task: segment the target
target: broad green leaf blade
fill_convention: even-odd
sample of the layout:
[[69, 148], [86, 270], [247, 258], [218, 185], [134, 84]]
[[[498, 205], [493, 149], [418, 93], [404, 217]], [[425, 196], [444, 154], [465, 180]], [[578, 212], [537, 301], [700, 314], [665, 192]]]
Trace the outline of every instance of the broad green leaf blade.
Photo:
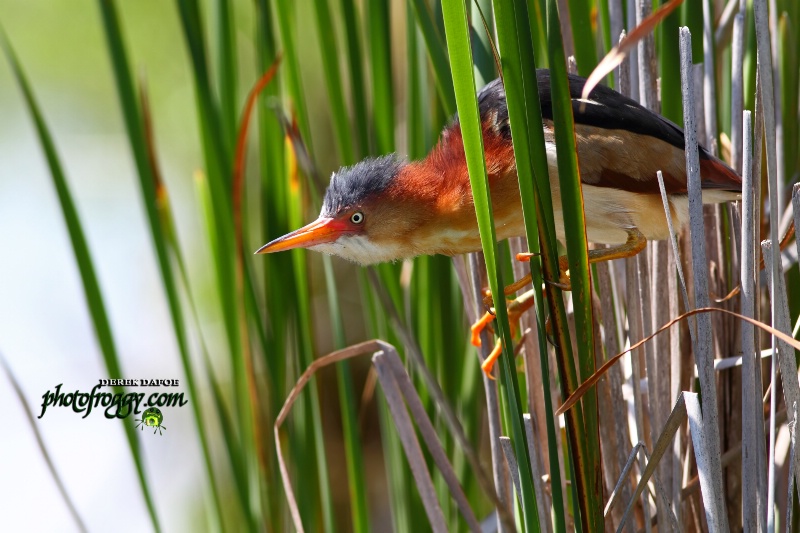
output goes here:
[[[659, 61], [661, 85], [661, 114], [679, 125], [683, 122], [681, 91], [680, 87], [680, 74], [678, 33], [680, 21], [680, 13], [676, 11], [667, 16], [661, 24], [659, 44]], [[668, 0], [662, 0], [662, 6]], [[619, 40], [619, 36], [614, 36], [615, 40]]]
[[495, 59], [492, 48], [495, 37], [492, 32], [493, 24], [493, 13], [491, 9], [491, 0], [472, 0], [471, 5], [471, 15], [473, 38], [473, 48], [476, 84], [481, 87], [487, 84], [497, 77]]
[[[572, 106], [558, 12], [555, 0], [548, 0], [548, 37], [550, 61], [550, 79], [558, 168], [565, 236], [572, 291], [578, 361], [581, 380], [591, 376], [595, 368], [592, 302], [583, 200], [578, 165]], [[592, 396], [586, 395], [583, 404], [583, 426], [578, 425], [571, 446], [582, 524], [584, 532], [597, 531], [603, 528], [602, 501], [602, 484], [596, 395], [593, 391]], [[568, 390], [574, 390], [576, 383], [568, 383]]]
[[575, 58], [579, 74], [583, 76], [588, 76], [597, 63], [598, 58], [592, 21], [592, 2], [581, 0], [568, 0], [570, 20], [571, 21], [575, 52]]
[[353, 109], [356, 134], [358, 141], [357, 153], [364, 155], [369, 153], [369, 135], [366, 92], [364, 76], [364, 60], [361, 39], [359, 18], [354, 0], [340, 0], [342, 16], [344, 25], [347, 45], [348, 68], [351, 96], [351, 101]]
[[[557, 269], [557, 251], [555, 239], [552, 204], [549, 185], [549, 174], [542, 123], [532, 37], [528, 20], [533, 20], [525, 5], [505, 0], [495, 0], [495, 10], [507, 102], [529, 251], [539, 254], [541, 241], [545, 261], [550, 260], [551, 268]], [[558, 425], [552, 414], [553, 410], [550, 393], [544, 396], [549, 449], [548, 453], [551, 476], [551, 495], [554, 509], [564, 509], [556, 433]], [[541, 293], [535, 292], [540, 358], [543, 376], [550, 376], [545, 329], [545, 308]], [[542, 259], [534, 256], [530, 262], [533, 287], [541, 287], [543, 282]], [[566, 531], [565, 517], [562, 512], [555, 512], [554, 525], [556, 531]], [[555, 303], [565, 316], [562, 299], [558, 299]], [[546, 227], [551, 229], [540, 232], [539, 227]]]
[[[457, 105], [467, 164], [483, 250], [486, 259], [487, 271], [492, 293], [496, 295], [503, 295], [503, 282], [498, 259], [496, 237], [492, 213], [488, 178], [485, 165], [482, 132], [474, 81], [472, 58], [465, 6], [461, 0], [451, 0], [442, 4], [448, 49], [450, 57]], [[519, 466], [522, 508], [526, 531], [538, 531], [539, 525], [527, 445], [513, 354], [513, 341], [511, 337], [507, 311], [504, 305], [496, 305], [497, 317], [503, 345], [503, 354], [500, 359], [503, 379], [502, 383], [508, 408], [513, 442]]]
[[[195, 0], [179, 0], [178, 5], [184, 35], [191, 58], [199, 113], [207, 176], [212, 192], [212, 200], [215, 213], [214, 219], [216, 226], [218, 252], [214, 257], [217, 274], [217, 289], [223, 308], [223, 315], [230, 352], [237, 367], [233, 370], [238, 379], [242, 380], [237, 387], [242, 397], [237, 402], [245, 402], [246, 388], [242, 379], [243, 372], [239, 366], [241, 347], [237, 318], [236, 287], [234, 261], [236, 254], [231, 206], [231, 191], [230, 184], [233, 156], [224, 140], [221, 121], [211, 86], [204, 34], [199, 6]], [[237, 413], [244, 413], [247, 409], [237, 408]], [[128, 118], [125, 123], [132, 123]]]
[[370, 63], [372, 78], [373, 118], [375, 125], [376, 144], [378, 153], [386, 154], [394, 151], [395, 147], [394, 128], [395, 124], [394, 115], [394, 98], [391, 65], [391, 41], [389, 4], [388, 0], [372, 0], [366, 4], [369, 39], [371, 43]]
[[280, 30], [281, 42], [281, 47], [286, 59], [285, 71], [288, 96], [291, 98], [291, 105], [297, 118], [302, 137], [310, 153], [313, 153], [313, 146], [310, 131], [308, 109], [303, 93], [300, 62], [298, 56], [298, 51], [295, 28], [296, 22], [295, 12], [296, 8], [295, 2], [291, 0], [276, 0], [270, 15], [274, 17]]
[[223, 138], [229, 152], [231, 151], [235, 140], [237, 109], [237, 79], [238, 73], [236, 51], [236, 44], [234, 22], [235, 16], [233, 4], [230, 0], [215, 0], [216, 13], [218, 73], [217, 80], [219, 88], [220, 102], [220, 117], [224, 131]]

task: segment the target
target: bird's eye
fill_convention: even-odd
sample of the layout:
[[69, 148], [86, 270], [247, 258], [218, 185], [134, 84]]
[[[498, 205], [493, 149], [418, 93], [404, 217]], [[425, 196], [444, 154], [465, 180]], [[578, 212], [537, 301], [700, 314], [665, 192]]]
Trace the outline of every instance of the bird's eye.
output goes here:
[[364, 220], [364, 216], [362, 212], [356, 212], [351, 215], [350, 219], [352, 223], [357, 224], [362, 224]]

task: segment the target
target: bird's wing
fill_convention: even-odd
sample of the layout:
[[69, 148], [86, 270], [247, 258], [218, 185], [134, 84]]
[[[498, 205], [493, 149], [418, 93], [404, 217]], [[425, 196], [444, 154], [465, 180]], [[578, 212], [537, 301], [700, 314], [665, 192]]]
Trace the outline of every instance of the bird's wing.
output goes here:
[[484, 127], [489, 126], [495, 134], [507, 140], [511, 140], [511, 131], [505, 91], [502, 81], [499, 77], [488, 84], [478, 92], [478, 100], [481, 122]]
[[[646, 109], [633, 100], [605, 86], [597, 86], [585, 101], [581, 96], [586, 79], [570, 74], [569, 81], [583, 181], [592, 185], [613, 187], [634, 192], [659, 193], [656, 171], [663, 171], [667, 193], [685, 193], [687, 189], [683, 131], [676, 124], [661, 116]], [[737, 192], [741, 191], [741, 178], [723, 162], [713, 156], [701, 146], [699, 152], [703, 188]], [[549, 71], [541, 68], [537, 73], [542, 113], [546, 128], [552, 126], [553, 113]]]

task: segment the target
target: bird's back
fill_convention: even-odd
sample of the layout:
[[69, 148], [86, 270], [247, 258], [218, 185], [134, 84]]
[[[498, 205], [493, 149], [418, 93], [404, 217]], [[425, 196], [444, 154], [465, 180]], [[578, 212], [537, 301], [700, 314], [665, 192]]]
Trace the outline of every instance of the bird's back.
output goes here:
[[[591, 185], [620, 187], [620, 180], [631, 181], [629, 187], [636, 191], [658, 193], [658, 184], [654, 177], [656, 170], [663, 170], [667, 192], [671, 194], [687, 192], [686, 184], [684, 147], [685, 141], [683, 130], [677, 125], [664, 117], [645, 108], [633, 100], [605, 86], [596, 86], [586, 100], [581, 98], [586, 79], [580, 76], [569, 74], [569, 85], [578, 142], [578, 152], [581, 159], [582, 181]], [[490, 131], [501, 137], [510, 139], [510, 124], [503, 82], [498, 78], [479, 91], [478, 98], [482, 122], [491, 126]], [[741, 192], [741, 178], [727, 165], [700, 146], [699, 151], [703, 188], [737, 192]], [[553, 110], [549, 69], [538, 69], [537, 76], [542, 117], [546, 131], [552, 132]], [[605, 172], [594, 164], [593, 157], [600, 164], [622, 159], [625, 173]], [[659, 158], [651, 157], [654, 143], [668, 145], [657, 149]], [[679, 152], [670, 151], [667, 147], [676, 148]], [[662, 163], [666, 168], [654, 168]], [[458, 127], [457, 119], [452, 126]]]

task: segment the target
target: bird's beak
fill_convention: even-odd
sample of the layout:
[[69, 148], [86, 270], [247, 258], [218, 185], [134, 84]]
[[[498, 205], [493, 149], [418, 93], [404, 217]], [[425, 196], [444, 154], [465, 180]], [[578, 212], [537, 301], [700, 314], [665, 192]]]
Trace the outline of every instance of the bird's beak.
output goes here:
[[255, 253], [260, 254], [277, 252], [299, 248], [309, 248], [316, 245], [335, 242], [346, 230], [346, 223], [332, 218], [322, 217], [315, 221], [301, 228], [272, 241], [258, 249]]

